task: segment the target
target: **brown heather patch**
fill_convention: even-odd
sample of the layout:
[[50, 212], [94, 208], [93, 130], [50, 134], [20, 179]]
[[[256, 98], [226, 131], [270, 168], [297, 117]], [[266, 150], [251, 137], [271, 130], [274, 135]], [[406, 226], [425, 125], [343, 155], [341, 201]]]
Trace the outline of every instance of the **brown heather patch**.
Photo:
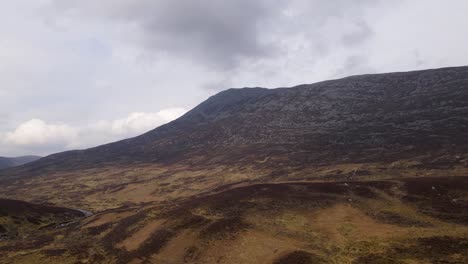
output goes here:
[[182, 263], [187, 262], [196, 261], [199, 253], [197, 248], [193, 246], [197, 241], [197, 234], [192, 230], [188, 229], [183, 231], [178, 234], [173, 238], [161, 249], [159, 253], [153, 255], [151, 259], [153, 263]]
[[338, 244], [343, 245], [350, 240], [367, 238], [398, 237], [408, 232], [393, 225], [379, 223], [374, 220], [359, 210], [354, 208], [348, 204], [339, 204], [329, 208], [324, 209], [312, 214], [310, 217], [310, 225], [318, 231], [326, 234]]
[[299, 251], [294, 251], [289, 253], [275, 261], [274, 264], [324, 264], [329, 262], [327, 261], [326, 261], [322, 258], [314, 254], [308, 252], [297, 250]]
[[251, 226], [242, 219], [243, 218], [237, 217], [233, 217], [231, 218], [224, 218], [216, 221], [210, 224], [209, 226], [202, 230], [201, 234], [201, 238], [205, 239], [216, 240], [230, 240], [234, 239], [238, 236], [240, 232], [247, 230]]
[[124, 240], [119, 243], [118, 243], [116, 247], [119, 248], [124, 249], [128, 251], [132, 251], [138, 249], [146, 240], [150, 238], [152, 234], [156, 232], [158, 228], [159, 228], [163, 225], [164, 221], [165, 220], [153, 220], [155, 221], [151, 221], [140, 228], [136, 230], [128, 237]]
[[409, 239], [398, 243], [393, 242], [387, 250], [381, 253], [371, 253], [367, 255], [356, 258], [353, 263], [356, 264], [371, 264], [414, 263], [446, 263], [463, 264], [468, 262], [468, 238], [441, 236], [433, 236], [433, 237]]

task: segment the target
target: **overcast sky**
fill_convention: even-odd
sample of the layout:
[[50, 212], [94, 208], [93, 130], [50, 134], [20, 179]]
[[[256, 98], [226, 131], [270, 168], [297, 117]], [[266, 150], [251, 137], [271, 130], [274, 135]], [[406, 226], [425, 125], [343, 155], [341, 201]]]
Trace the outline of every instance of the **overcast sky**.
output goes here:
[[28, 154], [44, 155], [65, 150], [89, 147], [140, 134], [178, 117], [214, 93], [233, 87], [284, 87], [358, 74], [423, 69], [468, 64], [468, 0], [396, 0], [392, 1], [364, 0], [184, 0], [2, 0], [0, 11], [0, 120], [0, 156], [12, 156]]

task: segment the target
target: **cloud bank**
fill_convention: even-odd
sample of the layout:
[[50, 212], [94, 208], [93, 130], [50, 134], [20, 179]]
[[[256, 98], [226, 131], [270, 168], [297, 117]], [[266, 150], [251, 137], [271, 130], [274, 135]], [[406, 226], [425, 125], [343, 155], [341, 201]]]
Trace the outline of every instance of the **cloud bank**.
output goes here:
[[172, 108], [170, 109], [164, 109], [158, 112], [154, 113], [135, 112], [130, 114], [125, 118], [109, 121], [101, 120], [82, 127], [69, 125], [64, 123], [49, 123], [40, 119], [32, 119], [21, 124], [12, 131], [5, 133], [1, 144], [8, 148], [29, 149], [37, 151], [43, 150], [42, 155], [66, 149], [77, 149], [87, 148], [92, 146], [139, 135], [177, 118], [184, 114], [186, 110], [182, 108]]

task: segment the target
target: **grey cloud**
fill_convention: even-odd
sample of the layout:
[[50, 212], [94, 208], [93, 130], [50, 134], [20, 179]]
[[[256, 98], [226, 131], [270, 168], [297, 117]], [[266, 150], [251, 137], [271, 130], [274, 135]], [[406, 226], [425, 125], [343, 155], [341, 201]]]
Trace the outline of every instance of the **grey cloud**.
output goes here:
[[359, 55], [351, 55], [344, 60], [342, 67], [338, 69], [335, 75], [337, 77], [342, 77], [346, 75], [367, 74], [376, 73], [376, 69], [375, 69], [370, 66], [369, 67], [369, 62], [367, 58], [363, 56]]
[[262, 24], [274, 14], [273, 10], [268, 9], [264, 1], [253, 1], [249, 0], [235, 1], [204, 1], [200, 2], [194, 1], [171, 1], [169, 5], [163, 5], [153, 9], [159, 13], [150, 15], [144, 23], [145, 30], [148, 34], [149, 44], [155, 47], [178, 52], [197, 58], [208, 58], [210, 62], [214, 62], [217, 66], [221, 65], [229, 68], [236, 64], [241, 57], [261, 57], [271, 54], [273, 46], [262, 42], [257, 36], [261, 34]]
[[364, 21], [360, 20], [353, 24], [354, 28], [351, 32], [347, 33], [342, 36], [342, 41], [344, 45], [356, 45], [360, 44], [371, 37], [374, 33], [369, 25]]
[[175, 1], [170, 0], [150, 1], [145, 0], [95, 1], [85, 1], [62, 0], [54, 2], [57, 11], [70, 15], [101, 17], [117, 20], [134, 26], [141, 31], [138, 37], [144, 47], [155, 50], [175, 53], [189, 60], [198, 60], [213, 66], [229, 69], [237, 65], [240, 59], [263, 57], [271, 54], [275, 49], [274, 44], [263, 42], [260, 37], [267, 27], [270, 20], [279, 15], [285, 2], [280, 0], [275, 4], [265, 0], [255, 1], [247, 0], [227, 1], [205, 0], [193, 1], [189, 0]]
[[[340, 38], [345, 45], [356, 44], [371, 36], [370, 26], [361, 18], [366, 7], [374, 5], [381, 1], [359, 0], [355, 1], [281, 0], [276, 1], [256, 0], [219, 1], [215, 0], [182, 0], [178, 1], [168, 0], [122, 0], [116, 1], [104, 0], [100, 1], [82, 0], [54, 0], [55, 8], [60, 15], [73, 16], [80, 18], [87, 17], [117, 21], [129, 25], [136, 30], [136, 41], [145, 49], [160, 52], [169, 52], [187, 60], [195, 60], [205, 67], [215, 68], [219, 70], [231, 70], [243, 63], [249, 63], [254, 60], [284, 55], [287, 51], [287, 47], [281, 46], [281, 42], [288, 38], [300, 35], [309, 41], [309, 48], [315, 50], [315, 57], [323, 56], [330, 51], [330, 42]], [[350, 23], [348, 27], [341, 26]]]

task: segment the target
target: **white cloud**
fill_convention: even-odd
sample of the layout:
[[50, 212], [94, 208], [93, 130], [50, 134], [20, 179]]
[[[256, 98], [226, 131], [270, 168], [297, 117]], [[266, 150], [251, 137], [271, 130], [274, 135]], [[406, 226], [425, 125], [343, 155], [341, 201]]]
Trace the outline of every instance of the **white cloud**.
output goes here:
[[119, 119], [114, 121], [110, 123], [110, 130], [113, 134], [120, 135], [129, 135], [138, 133], [142, 133], [162, 124], [166, 123], [175, 119], [179, 117], [187, 111], [181, 108], [171, 108], [169, 109], [165, 109], [155, 113], [151, 113], [137, 112], [132, 113], [127, 117], [123, 119]]
[[8, 144], [19, 145], [29, 145], [33, 146], [42, 145], [46, 145], [50, 144], [59, 145], [65, 144], [70, 141], [75, 139], [77, 135], [77, 131], [76, 129], [65, 124], [48, 124], [42, 120], [38, 119], [32, 119], [18, 126], [14, 131], [6, 133], [4, 141]]
[[32, 119], [19, 125], [12, 131], [5, 133], [0, 141], [0, 148], [5, 149], [15, 149], [22, 152], [17, 154], [38, 154], [42, 155], [69, 149], [81, 148], [85, 148], [139, 135], [175, 119], [184, 114], [186, 110], [182, 108], [168, 108], [155, 113], [135, 112], [130, 114], [124, 118], [110, 121], [103, 120], [82, 126], [73, 126], [68, 124], [58, 123], [49, 123], [40, 119]]

